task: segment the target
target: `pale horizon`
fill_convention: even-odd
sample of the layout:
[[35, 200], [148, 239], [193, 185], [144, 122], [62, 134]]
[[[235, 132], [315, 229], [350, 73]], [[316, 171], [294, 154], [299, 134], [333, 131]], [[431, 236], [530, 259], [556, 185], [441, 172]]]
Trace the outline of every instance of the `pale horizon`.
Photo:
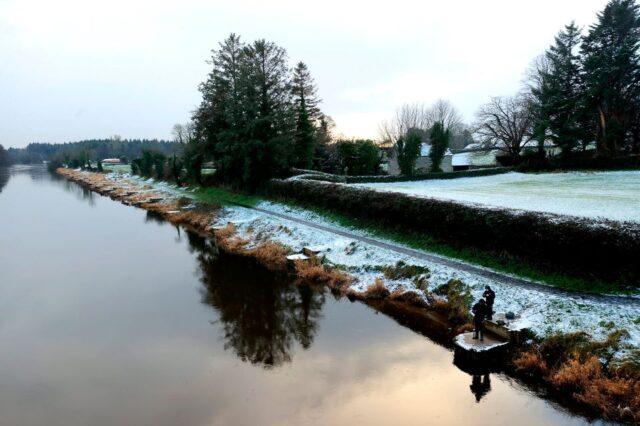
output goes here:
[[379, 122], [387, 118], [403, 103], [422, 102], [429, 104], [440, 98], [449, 100], [460, 110], [466, 122], [471, 122], [478, 107], [492, 96], [515, 94], [528, 65], [550, 45], [558, 31], [573, 20], [583, 28], [591, 24], [607, 2], [603, 0], [540, 1], [531, 5], [497, 0], [480, 3], [446, 4], [431, 2], [412, 3], [330, 2], [302, 9], [297, 2], [281, 1], [274, 4], [243, 0], [229, 5], [189, 0], [178, 6], [145, 1], [116, 1], [103, 5], [89, 5], [85, 2], [70, 0], [56, 2], [0, 0], [0, 55], [4, 58], [0, 73], [0, 143], [6, 147], [24, 147], [31, 142], [58, 143], [119, 135], [125, 138], [169, 139], [173, 124], [186, 122], [201, 98], [196, 86], [206, 78], [211, 50], [233, 31], [247, 41], [263, 37], [287, 49], [291, 67], [298, 61], [306, 62], [318, 85], [323, 111], [335, 120], [337, 133], [347, 137], [377, 138]]

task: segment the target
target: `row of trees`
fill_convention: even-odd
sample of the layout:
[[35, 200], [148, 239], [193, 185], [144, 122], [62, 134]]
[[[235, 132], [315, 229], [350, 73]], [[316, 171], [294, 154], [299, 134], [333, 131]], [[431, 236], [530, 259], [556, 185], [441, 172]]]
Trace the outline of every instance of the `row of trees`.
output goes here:
[[124, 139], [116, 135], [106, 139], [94, 139], [60, 144], [44, 143], [32, 143], [23, 148], [10, 148], [8, 152], [9, 162], [16, 164], [38, 164], [44, 161], [55, 161], [66, 164], [76, 160], [81, 163], [82, 157], [86, 156], [85, 164], [88, 160], [94, 162], [106, 158], [120, 158], [126, 161], [140, 156], [143, 150], [153, 150], [168, 155], [178, 152], [182, 146], [171, 141], [139, 139]]
[[450, 146], [457, 149], [463, 149], [471, 140], [471, 132], [463, 122], [461, 114], [449, 101], [439, 100], [429, 107], [419, 103], [406, 104], [397, 109], [393, 118], [389, 121], [382, 122], [380, 126], [380, 135], [384, 145], [391, 146], [392, 155], [396, 157], [402, 175], [412, 176], [415, 171], [416, 160], [420, 156], [422, 143], [430, 145], [429, 156], [431, 163], [431, 172], [442, 172], [440, 167], [445, 153]]
[[321, 148], [329, 139], [331, 120], [320, 111], [316, 86], [307, 66], [300, 62], [291, 70], [285, 49], [269, 41], [259, 39], [246, 45], [236, 34], [231, 34], [213, 53], [211, 61], [212, 69], [207, 78], [200, 86], [202, 101], [193, 116], [193, 124], [186, 133], [185, 162], [214, 161], [218, 178], [225, 183], [248, 188], [255, 188], [268, 178], [284, 174], [293, 166], [306, 169], [312, 167]]
[[6, 166], [9, 164], [9, 160], [7, 152], [1, 144], [0, 145], [0, 167], [5, 166]]
[[518, 95], [511, 97], [495, 97], [477, 113], [476, 136], [485, 146], [495, 147], [515, 159], [529, 146], [538, 147], [538, 152], [544, 154], [544, 145], [550, 143], [560, 148], [563, 157], [570, 157], [577, 151], [583, 151], [593, 145], [597, 156], [606, 158], [640, 152], [640, 9], [634, 0], [611, 0], [597, 17], [597, 22], [591, 26], [585, 34], [573, 23], [564, 28], [544, 55], [536, 59], [527, 74], [524, 87]]
[[[597, 155], [604, 157], [640, 152], [640, 11], [634, 0], [611, 0], [585, 35], [572, 23], [558, 34], [553, 45], [530, 69], [523, 90], [514, 97], [495, 97], [478, 109], [476, 122], [471, 126], [464, 125], [460, 114], [450, 102], [440, 100], [432, 105], [408, 104], [398, 109], [392, 120], [382, 123], [380, 130], [383, 143], [391, 147], [403, 174], [412, 175], [423, 144], [428, 144], [432, 171], [438, 171], [447, 148], [462, 149], [475, 139], [485, 148], [501, 150], [515, 162], [528, 147], [536, 147], [541, 155], [549, 144], [559, 147], [565, 157], [594, 145]], [[200, 168], [207, 162], [213, 162], [218, 181], [238, 187], [255, 188], [269, 178], [285, 174], [293, 167], [351, 174], [372, 174], [378, 172], [380, 151], [371, 141], [344, 141], [333, 145], [331, 136], [332, 120], [322, 113], [316, 86], [307, 66], [301, 62], [290, 68], [285, 50], [270, 41], [259, 40], [246, 44], [236, 34], [232, 34], [212, 53], [210, 74], [199, 88], [203, 98], [189, 124], [174, 127], [174, 137], [182, 148], [182, 158], [163, 156], [163, 167], [151, 154], [139, 159], [135, 167], [143, 175], [167, 175], [166, 169], [186, 170], [191, 179], [201, 181]]]

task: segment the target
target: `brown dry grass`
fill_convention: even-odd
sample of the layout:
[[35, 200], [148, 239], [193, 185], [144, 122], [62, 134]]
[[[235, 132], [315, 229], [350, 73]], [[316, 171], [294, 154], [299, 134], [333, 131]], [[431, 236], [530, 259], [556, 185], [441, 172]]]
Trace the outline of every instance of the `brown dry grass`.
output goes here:
[[523, 372], [527, 374], [532, 376], [547, 375], [548, 369], [546, 362], [541, 357], [539, 352], [535, 350], [522, 352], [513, 362], [519, 372]]
[[596, 355], [583, 362], [577, 359], [572, 359], [563, 364], [560, 369], [550, 376], [551, 383], [559, 389], [571, 393], [579, 401], [596, 409], [607, 418], [612, 419], [624, 420], [624, 408], [628, 406], [628, 412], [633, 414], [636, 419], [640, 419], [640, 408], [638, 394], [639, 388], [637, 381], [614, 376], [609, 378]]
[[313, 258], [308, 261], [297, 261], [295, 264], [295, 271], [298, 284], [317, 285], [325, 285], [332, 289], [344, 291], [355, 279], [342, 271], [322, 265], [318, 260]]
[[374, 283], [368, 286], [364, 293], [364, 299], [382, 299], [386, 298], [390, 296], [390, 292], [387, 288], [383, 280], [379, 278], [377, 278]]
[[420, 295], [413, 291], [406, 291], [399, 289], [393, 292], [389, 295], [390, 300], [397, 302], [406, 303], [413, 306], [424, 308], [428, 308], [429, 306], [428, 304]]
[[268, 269], [274, 271], [284, 271], [287, 266], [287, 261], [286, 256], [290, 253], [290, 249], [280, 244], [272, 242], [264, 242], [253, 248], [246, 250], [245, 255], [252, 257]]
[[546, 382], [561, 392], [571, 395], [573, 399], [590, 408], [593, 412], [612, 420], [636, 422], [640, 420], [640, 382], [633, 371], [623, 370], [616, 368], [609, 369], [602, 364], [598, 356], [593, 353], [608, 347], [617, 347], [620, 336], [624, 336], [624, 332], [614, 332], [605, 341], [593, 342], [580, 333], [552, 336], [539, 345], [535, 345], [526, 351], [520, 353], [513, 362], [518, 371]]
[[225, 227], [218, 229], [214, 231], [215, 236], [220, 239], [225, 239], [229, 238], [233, 236], [237, 233], [237, 229], [235, 225], [232, 223], [228, 223]]

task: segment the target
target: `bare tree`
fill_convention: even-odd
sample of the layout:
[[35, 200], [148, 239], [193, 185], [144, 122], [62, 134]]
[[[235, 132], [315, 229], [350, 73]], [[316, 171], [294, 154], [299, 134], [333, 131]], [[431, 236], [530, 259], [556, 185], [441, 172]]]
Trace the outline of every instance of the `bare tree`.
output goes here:
[[493, 97], [491, 101], [480, 108], [477, 114], [477, 122], [475, 126], [475, 131], [477, 138], [484, 146], [502, 151], [514, 159], [518, 157], [522, 151], [533, 139], [533, 133], [534, 115], [530, 103], [524, 95], [518, 95], [513, 97]]
[[448, 130], [452, 133], [458, 133], [462, 131], [463, 123], [462, 116], [452, 103], [443, 99], [439, 99], [428, 109], [426, 114], [427, 124], [426, 128], [431, 129], [435, 123], [439, 122], [443, 124], [446, 130]]
[[551, 65], [546, 55], [543, 54], [536, 57], [529, 65], [524, 74], [522, 82], [524, 89], [524, 96], [530, 96], [532, 92], [541, 88], [543, 83], [543, 76], [551, 71]]
[[195, 131], [195, 127], [193, 123], [189, 122], [190, 123], [182, 124], [178, 123], [173, 126], [172, 131], [173, 136], [175, 142], [182, 144], [186, 144], [193, 140]]
[[414, 103], [412, 104], [405, 104], [396, 110], [394, 117], [391, 121], [383, 121], [379, 127], [379, 132], [383, 143], [390, 144], [395, 144], [399, 139], [407, 134], [409, 130], [414, 129], [424, 130], [428, 128], [427, 111], [423, 103]]

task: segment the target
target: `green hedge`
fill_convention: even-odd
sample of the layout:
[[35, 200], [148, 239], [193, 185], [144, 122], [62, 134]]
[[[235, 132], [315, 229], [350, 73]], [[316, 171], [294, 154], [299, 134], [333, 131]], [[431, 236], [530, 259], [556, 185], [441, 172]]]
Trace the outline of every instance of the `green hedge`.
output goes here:
[[392, 229], [424, 234], [455, 247], [477, 249], [505, 258], [520, 258], [537, 265], [576, 274], [580, 276], [626, 283], [636, 286], [640, 279], [640, 224], [592, 220], [503, 209], [494, 209], [442, 200], [415, 197], [398, 193], [380, 192], [364, 188], [345, 185], [303, 180], [271, 180], [268, 186], [269, 195], [335, 211], [349, 216], [374, 222]]
[[510, 168], [500, 167], [502, 168], [492, 168], [463, 171], [444, 173], [432, 173], [420, 174], [412, 176], [396, 175], [366, 176], [346, 176], [347, 183], [385, 183], [411, 181], [431, 180], [452, 179], [470, 177], [477, 177], [494, 175], [506, 173], [513, 170]]

